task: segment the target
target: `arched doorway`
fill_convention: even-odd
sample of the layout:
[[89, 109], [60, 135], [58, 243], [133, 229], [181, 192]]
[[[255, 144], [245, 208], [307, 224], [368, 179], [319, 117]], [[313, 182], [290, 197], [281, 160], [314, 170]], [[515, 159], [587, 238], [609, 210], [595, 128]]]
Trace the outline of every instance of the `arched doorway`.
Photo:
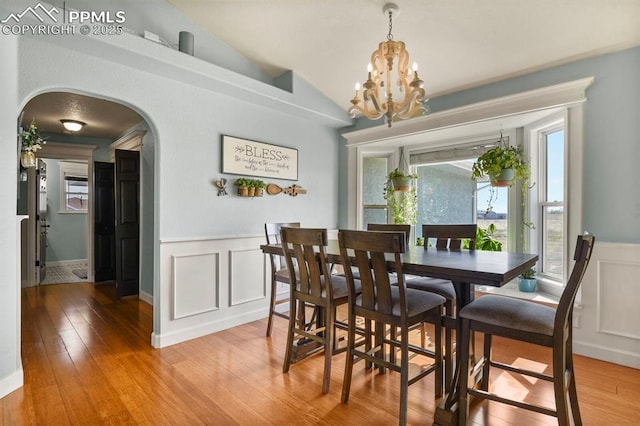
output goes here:
[[[94, 281], [99, 256], [104, 256], [106, 251], [97, 221], [104, 216], [104, 212], [97, 210], [95, 186], [96, 165], [113, 163], [115, 149], [138, 151], [141, 165], [138, 195], [139, 208], [138, 255], [134, 266], [130, 261], [128, 266], [137, 268], [138, 295], [141, 299], [151, 304], [153, 297], [153, 259], [154, 255], [153, 232], [153, 197], [154, 137], [151, 127], [142, 115], [125, 105], [106, 99], [70, 92], [48, 92], [36, 96], [27, 102], [19, 118], [19, 124], [24, 128], [35, 121], [41, 134], [47, 142], [38, 154], [41, 159], [45, 158], [53, 164], [65, 162], [74, 165], [86, 164], [85, 195], [82, 189], [81, 179], [74, 179], [76, 191], [65, 192], [64, 186], [69, 186], [60, 167], [56, 167], [57, 187], [53, 199], [44, 201], [46, 209], [34, 207], [36, 195], [33, 190], [29, 191], [30, 178], [35, 179], [36, 173], [20, 168], [18, 199], [18, 213], [29, 215], [22, 238], [23, 255], [22, 270], [22, 287], [39, 285], [42, 268], [42, 263], [52, 259], [57, 262], [82, 259], [65, 259], [65, 252], [84, 253], [87, 264], [87, 280]], [[61, 121], [68, 119], [81, 122], [85, 124], [77, 133], [65, 130]], [[85, 212], [69, 211], [65, 203], [73, 205], [79, 198], [87, 203]], [[85, 236], [83, 244], [68, 237], [81, 227]], [[74, 217], [85, 216], [84, 225], [68, 228]], [[52, 229], [53, 223], [46, 220], [48, 214], [58, 216], [57, 229]], [[84, 250], [67, 250], [73, 244], [82, 244]], [[47, 249], [37, 252], [38, 245]]]

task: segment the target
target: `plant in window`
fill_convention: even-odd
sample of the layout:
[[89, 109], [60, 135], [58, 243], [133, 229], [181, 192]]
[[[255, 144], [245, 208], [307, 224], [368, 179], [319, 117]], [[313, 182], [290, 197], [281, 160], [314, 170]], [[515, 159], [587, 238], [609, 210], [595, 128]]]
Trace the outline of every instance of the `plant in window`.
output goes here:
[[[479, 226], [477, 227], [476, 238], [476, 250], [493, 251], [502, 251], [502, 243], [495, 238], [494, 234], [496, 230], [496, 226], [492, 223], [485, 229]], [[470, 245], [468, 240], [463, 240], [463, 248], [469, 249]]]
[[412, 181], [418, 178], [418, 174], [409, 174], [402, 171], [396, 168], [388, 174], [387, 185], [391, 184], [393, 189], [396, 191], [400, 191], [404, 192], [408, 191], [412, 185]]
[[[391, 212], [394, 224], [406, 224], [415, 225], [417, 221], [417, 192], [415, 183], [413, 182], [418, 176], [414, 174], [406, 174], [396, 169], [390, 173], [385, 184], [384, 193], [384, 197], [388, 205]], [[400, 177], [400, 175], [409, 178], [409, 185], [406, 190], [398, 190], [396, 185], [393, 181], [393, 177]]]
[[536, 288], [537, 280], [535, 277], [536, 272], [534, 268], [528, 268], [527, 270], [523, 271], [519, 277], [518, 283], [518, 287], [520, 291], [525, 292], [534, 292]]
[[523, 158], [521, 147], [507, 146], [503, 146], [499, 145], [487, 151], [479, 157], [472, 167], [472, 179], [476, 180], [485, 176], [489, 177], [492, 186], [511, 186], [515, 180], [519, 180], [526, 186], [530, 176], [529, 164]]

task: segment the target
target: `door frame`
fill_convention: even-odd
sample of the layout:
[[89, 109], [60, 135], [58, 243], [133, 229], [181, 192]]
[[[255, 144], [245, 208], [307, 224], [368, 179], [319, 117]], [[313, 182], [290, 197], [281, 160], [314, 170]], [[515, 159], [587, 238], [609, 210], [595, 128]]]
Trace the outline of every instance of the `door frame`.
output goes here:
[[[81, 160], [87, 162], [88, 172], [88, 197], [91, 202], [93, 199], [93, 172], [94, 152], [97, 148], [97, 145], [76, 144], [55, 142], [47, 141], [37, 153], [37, 157], [43, 159], [72, 160]], [[35, 238], [39, 237], [35, 234], [35, 215], [33, 211], [29, 211], [28, 226], [29, 231], [28, 236], [27, 277], [26, 286], [30, 286], [39, 285], [36, 281], [35, 252], [36, 243]], [[92, 203], [89, 201], [87, 211], [87, 260], [88, 262], [87, 279], [90, 283], [94, 281], [93, 256], [93, 225], [94, 213]], [[37, 187], [29, 184], [29, 200], [36, 196], [33, 190]]]

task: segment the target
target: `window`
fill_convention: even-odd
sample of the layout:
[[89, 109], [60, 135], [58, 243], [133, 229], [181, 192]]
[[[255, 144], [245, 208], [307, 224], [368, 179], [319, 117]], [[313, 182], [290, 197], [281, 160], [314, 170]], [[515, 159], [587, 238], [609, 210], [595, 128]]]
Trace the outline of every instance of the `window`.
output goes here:
[[564, 116], [555, 116], [528, 127], [526, 132], [529, 136], [532, 176], [532, 181], [537, 183], [531, 192], [530, 215], [536, 227], [530, 234], [530, 248], [539, 254], [539, 261], [537, 267], [539, 278], [550, 287], [562, 287], [567, 269], [567, 222], [565, 205], [566, 201], [567, 173], [567, 148]]
[[378, 157], [368, 156], [362, 158], [362, 177], [363, 181], [362, 202], [362, 228], [366, 229], [368, 223], [388, 223], [388, 209], [383, 190], [387, 178], [389, 159], [388, 157]]
[[88, 185], [87, 164], [70, 162], [60, 162], [60, 192], [61, 196], [60, 213], [86, 213], [88, 208]]

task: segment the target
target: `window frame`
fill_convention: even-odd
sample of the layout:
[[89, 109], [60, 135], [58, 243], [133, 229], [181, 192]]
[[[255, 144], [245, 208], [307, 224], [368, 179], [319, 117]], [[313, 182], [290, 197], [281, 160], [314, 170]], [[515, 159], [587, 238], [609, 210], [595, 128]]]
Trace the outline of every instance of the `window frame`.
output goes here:
[[[88, 214], [88, 204], [90, 200], [89, 187], [90, 185], [88, 173], [88, 164], [75, 162], [60, 161], [59, 164], [60, 180], [59, 184], [60, 204], [58, 213], [63, 214]], [[86, 179], [87, 185], [87, 208], [82, 210], [73, 210], [67, 208], [67, 194], [68, 196], [66, 181], [67, 183], [67, 177], [73, 177]]]

